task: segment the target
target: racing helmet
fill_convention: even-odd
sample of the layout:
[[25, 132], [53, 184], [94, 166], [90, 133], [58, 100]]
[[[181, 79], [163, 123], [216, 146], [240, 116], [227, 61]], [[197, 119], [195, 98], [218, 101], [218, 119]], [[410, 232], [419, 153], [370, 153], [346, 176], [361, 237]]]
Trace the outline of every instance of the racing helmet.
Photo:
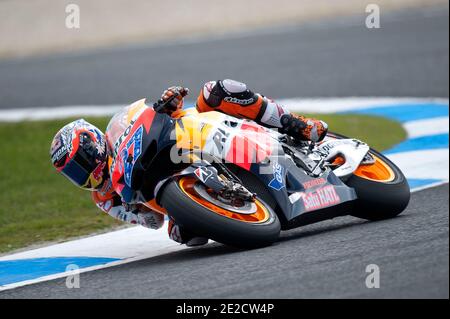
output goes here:
[[108, 157], [107, 152], [105, 135], [96, 127], [83, 119], [79, 119], [66, 125], [58, 131], [53, 140], [50, 149], [50, 154], [52, 163], [56, 169], [76, 185], [81, 188], [89, 190], [99, 189], [107, 177], [107, 161]]

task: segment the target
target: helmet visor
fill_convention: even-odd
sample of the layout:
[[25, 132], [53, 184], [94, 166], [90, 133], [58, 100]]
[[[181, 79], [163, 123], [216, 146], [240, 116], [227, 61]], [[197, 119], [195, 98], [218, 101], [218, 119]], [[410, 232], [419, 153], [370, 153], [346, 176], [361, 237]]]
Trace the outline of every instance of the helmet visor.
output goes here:
[[79, 150], [75, 155], [73, 159], [68, 162], [62, 170], [61, 173], [69, 179], [75, 184], [80, 187], [89, 189], [91, 187], [90, 183], [90, 179], [91, 173], [95, 170], [98, 165], [95, 160], [89, 160], [89, 156], [82, 150]]

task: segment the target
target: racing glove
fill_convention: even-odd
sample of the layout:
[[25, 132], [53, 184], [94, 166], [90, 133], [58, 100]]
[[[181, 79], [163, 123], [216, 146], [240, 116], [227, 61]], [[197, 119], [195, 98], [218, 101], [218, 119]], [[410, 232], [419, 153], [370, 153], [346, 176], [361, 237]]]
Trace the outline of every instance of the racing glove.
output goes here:
[[153, 107], [156, 112], [163, 113], [170, 115], [174, 112], [181, 109], [183, 106], [183, 98], [189, 94], [189, 89], [179, 86], [172, 86], [165, 90], [162, 95], [160, 99], [155, 103], [154, 103]]
[[147, 228], [153, 229], [157, 229], [161, 228], [164, 223], [164, 215], [151, 210], [142, 205], [130, 204], [123, 202], [122, 205], [123, 209], [122, 209], [120, 214], [116, 218], [123, 221], [127, 222], [131, 224], [137, 224]]

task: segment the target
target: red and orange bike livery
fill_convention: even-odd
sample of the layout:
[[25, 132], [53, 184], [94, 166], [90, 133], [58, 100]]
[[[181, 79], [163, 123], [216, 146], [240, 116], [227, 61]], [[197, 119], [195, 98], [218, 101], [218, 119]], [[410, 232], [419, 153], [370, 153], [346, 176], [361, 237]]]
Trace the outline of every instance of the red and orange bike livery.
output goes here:
[[113, 187], [126, 202], [140, 204], [158, 212], [170, 215], [178, 223], [196, 234], [225, 244], [242, 247], [256, 247], [270, 244], [277, 240], [280, 231], [348, 214], [371, 220], [393, 217], [401, 213], [408, 204], [410, 195], [408, 183], [400, 170], [385, 157], [362, 142], [331, 133], [319, 144], [295, 141], [288, 136], [263, 127], [251, 121], [239, 119], [215, 111], [200, 113], [191, 108], [177, 118], [156, 112], [141, 99], [111, 118], [106, 133], [110, 154], [109, 165]]

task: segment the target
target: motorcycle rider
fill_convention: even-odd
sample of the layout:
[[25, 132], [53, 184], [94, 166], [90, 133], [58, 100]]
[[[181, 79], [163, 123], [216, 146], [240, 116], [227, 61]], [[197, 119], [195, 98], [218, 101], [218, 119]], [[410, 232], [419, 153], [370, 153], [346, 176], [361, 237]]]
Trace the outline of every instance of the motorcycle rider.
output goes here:
[[[106, 139], [102, 131], [84, 120], [80, 119], [64, 126], [55, 136], [51, 145], [50, 154], [52, 162], [56, 169], [79, 187], [92, 191], [92, 197], [97, 206], [103, 211], [113, 217], [124, 222], [141, 225], [153, 229], [159, 229], [164, 224], [164, 215], [151, 211], [145, 206], [126, 203], [112, 188], [112, 184], [109, 176], [108, 153]], [[246, 84], [228, 79], [204, 83], [196, 102], [196, 107], [199, 112], [216, 111], [222, 112], [235, 117], [252, 120], [266, 127], [279, 129], [280, 131], [300, 140], [321, 141], [326, 135], [328, 127], [323, 121], [307, 118], [291, 113], [283, 106], [278, 104], [271, 99], [247, 89]], [[179, 86], [173, 86], [164, 91], [161, 97], [153, 106], [156, 112], [165, 113], [174, 118], [178, 118], [184, 115], [183, 106], [184, 97], [189, 93], [189, 89]], [[170, 218], [168, 230], [169, 236], [174, 241], [191, 246], [201, 245], [207, 243], [208, 239], [196, 236], [177, 224]]]

